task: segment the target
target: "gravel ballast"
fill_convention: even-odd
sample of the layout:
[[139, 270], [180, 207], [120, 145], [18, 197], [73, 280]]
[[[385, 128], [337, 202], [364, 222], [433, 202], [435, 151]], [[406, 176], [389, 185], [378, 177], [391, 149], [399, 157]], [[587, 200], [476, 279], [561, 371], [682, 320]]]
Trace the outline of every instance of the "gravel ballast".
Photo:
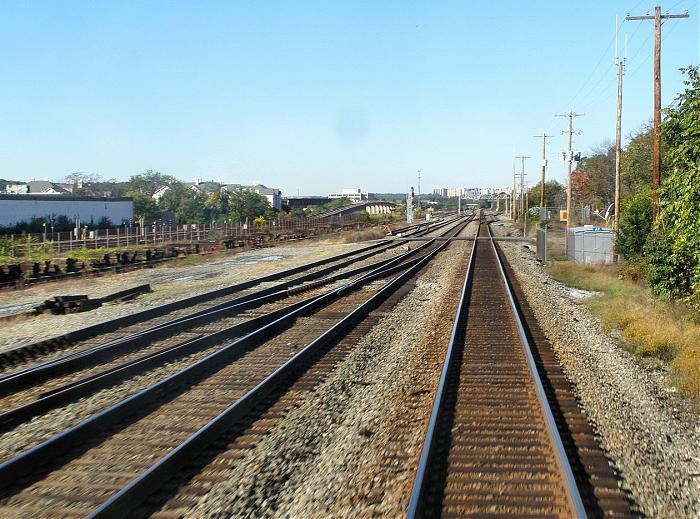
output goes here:
[[193, 265], [187, 263], [187, 258], [181, 263], [174, 262], [150, 269], [141, 269], [127, 273], [38, 285], [22, 291], [0, 291], [0, 307], [15, 307], [23, 305], [36, 305], [56, 295], [75, 294], [85, 294], [92, 298], [99, 297], [141, 284], [150, 283], [153, 291], [128, 302], [116, 304], [107, 304], [93, 311], [63, 315], [44, 314], [25, 320], [3, 322], [0, 328], [0, 352], [56, 336], [96, 323], [107, 321], [197, 294], [214, 290], [247, 280], [367, 246], [367, 242], [347, 244], [339, 244], [325, 241], [301, 246], [283, 246], [258, 249], [222, 256]]
[[[454, 315], [441, 315], [444, 301], [454, 296], [453, 284], [461, 288], [455, 274], [458, 262], [465, 262], [469, 242], [456, 242], [428, 266], [416, 282], [415, 288], [360, 341], [352, 353], [296, 408], [237, 465], [230, 480], [217, 486], [199, 500], [187, 515], [194, 517], [351, 517], [375, 515], [401, 516], [405, 511], [415, 469], [422, 445], [423, 436], [449, 335], [449, 330], [437, 348], [423, 348], [428, 330], [436, 327], [436, 315], [450, 322]], [[391, 442], [402, 444], [401, 456], [388, 461], [386, 453], [396, 454]], [[395, 427], [398, 418], [411, 421], [412, 426], [409, 431]], [[431, 389], [416, 391], [417, 386], [422, 389], [427, 384]]]
[[[575, 387], [578, 398], [598, 436], [601, 444], [621, 475], [623, 487], [629, 494], [638, 512], [649, 517], [700, 517], [700, 426], [696, 415], [692, 414], [669, 386], [665, 370], [644, 365], [639, 359], [624, 349], [620, 342], [602, 331], [600, 320], [591, 314], [583, 303], [595, 293], [585, 297], [551, 278], [536, 260], [533, 248], [510, 242], [500, 243], [513, 269], [543, 330], [554, 347], [566, 374]], [[494, 233], [501, 235], [515, 232], [509, 223], [493, 225]]]

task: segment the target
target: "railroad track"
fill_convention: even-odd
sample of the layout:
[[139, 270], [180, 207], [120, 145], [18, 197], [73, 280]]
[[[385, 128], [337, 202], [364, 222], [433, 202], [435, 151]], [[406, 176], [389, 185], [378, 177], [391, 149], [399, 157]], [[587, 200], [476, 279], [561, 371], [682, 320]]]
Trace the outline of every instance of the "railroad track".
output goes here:
[[[0, 465], [0, 481], [7, 485], [0, 496], [0, 514], [4, 517], [33, 515], [100, 516], [111, 517], [122, 516], [158, 488], [195, 455], [244, 418], [287, 381], [292, 381], [331, 348], [350, 334], [374, 310], [392, 297], [450, 242], [428, 242], [418, 253], [386, 262], [341, 287], [302, 300], [274, 313], [274, 319], [259, 323], [259, 327], [229, 343], [218, 345], [204, 357]], [[467, 225], [466, 219], [447, 232], [457, 235]]]
[[[523, 293], [516, 294], [488, 225], [480, 224], [479, 236], [474, 243], [409, 503], [407, 517], [542, 517], [631, 516], [629, 504], [617, 486], [616, 480], [585, 419], [578, 410], [570, 388], [541, 332], [533, 329], [531, 311], [518, 305]], [[536, 341], [544, 346], [544, 354], [531, 346]]]
[[[102, 340], [115, 340], [130, 335], [134, 335], [144, 330], [162, 323], [166, 323], [177, 317], [182, 318], [204, 313], [233, 301], [240, 302], [269, 294], [275, 291], [312, 281], [330, 273], [387, 252], [400, 245], [389, 240], [382, 240], [359, 249], [302, 265], [219, 289], [189, 297], [77, 330], [0, 353], [0, 378], [8, 373], [66, 354], [79, 351], [89, 346], [97, 336]], [[458, 219], [450, 218], [429, 226], [424, 223], [409, 226], [398, 230], [408, 236], [424, 236], [455, 223]]]
[[[224, 340], [240, 336], [276, 319], [288, 309], [304, 304], [334, 285], [338, 287], [343, 280], [356, 279], [366, 272], [402, 262], [435, 246], [430, 242], [402, 254], [374, 262], [361, 256], [359, 261], [350, 268], [340, 269], [335, 273], [310, 283], [289, 288], [287, 282], [274, 292], [263, 288], [259, 296], [216, 305], [205, 312], [197, 312], [184, 318], [179, 317], [130, 336], [100, 344], [8, 374], [0, 378], [0, 430], [7, 430], [33, 417], [65, 404], [141, 372], [185, 356], [190, 356], [191, 361], [210, 353]], [[448, 231], [439, 231], [441, 236], [452, 233], [452, 226], [448, 225]]]

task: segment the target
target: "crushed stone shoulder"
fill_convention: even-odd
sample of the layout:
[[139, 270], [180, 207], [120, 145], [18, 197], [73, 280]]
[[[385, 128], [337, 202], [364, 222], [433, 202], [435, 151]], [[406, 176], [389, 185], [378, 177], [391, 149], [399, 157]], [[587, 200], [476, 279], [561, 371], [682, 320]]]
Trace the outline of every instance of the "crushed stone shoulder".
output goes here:
[[[668, 385], [667, 374], [664, 369], [644, 366], [637, 357], [628, 352], [618, 340], [602, 331], [600, 322], [582, 303], [586, 298], [571, 297], [570, 289], [550, 277], [541, 264], [537, 262], [532, 248], [518, 244], [502, 242], [502, 246], [545, 333], [554, 347], [567, 376], [574, 386], [578, 397], [605, 450], [622, 476], [623, 485], [640, 513], [649, 517], [700, 517], [700, 426], [698, 418]], [[513, 232], [509, 222], [492, 226], [498, 235]]]

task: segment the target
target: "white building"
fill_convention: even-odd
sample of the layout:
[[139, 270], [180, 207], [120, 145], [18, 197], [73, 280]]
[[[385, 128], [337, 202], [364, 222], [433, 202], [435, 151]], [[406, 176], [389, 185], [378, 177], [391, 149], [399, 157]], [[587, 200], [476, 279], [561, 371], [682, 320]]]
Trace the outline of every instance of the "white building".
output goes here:
[[281, 210], [281, 190], [273, 188], [269, 188], [261, 184], [259, 184], [247, 189], [252, 189], [256, 193], [266, 198], [270, 207], [277, 210]]
[[350, 200], [354, 203], [360, 202], [368, 199], [370, 195], [366, 192], [362, 192], [361, 188], [346, 188], [338, 192], [328, 194], [328, 199], [333, 199], [346, 198]]
[[11, 194], [0, 194], [0, 226], [10, 227], [22, 222], [29, 222], [34, 218], [43, 218], [48, 221], [63, 216], [71, 220], [77, 217], [84, 223], [92, 222], [96, 224], [103, 218], [107, 218], [115, 225], [119, 225], [125, 220], [131, 220], [133, 216], [133, 201], [129, 198], [110, 198], [84, 197], [68, 195], [44, 194], [33, 195], [29, 194], [19, 196]]

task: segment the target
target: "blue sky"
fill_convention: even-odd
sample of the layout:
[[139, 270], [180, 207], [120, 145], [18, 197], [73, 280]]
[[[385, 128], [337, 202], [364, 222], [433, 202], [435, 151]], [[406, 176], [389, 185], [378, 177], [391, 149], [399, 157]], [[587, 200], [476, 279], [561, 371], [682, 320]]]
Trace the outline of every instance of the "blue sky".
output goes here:
[[[358, 187], [375, 192], [404, 191], [416, 182], [416, 170], [423, 170], [422, 192], [441, 186], [507, 185], [512, 182], [513, 155], [533, 155], [526, 167], [534, 179], [539, 164], [540, 142], [531, 136], [544, 132], [557, 135], [549, 142], [549, 176], [563, 181], [564, 167], [556, 155], [565, 146], [563, 121], [552, 114], [572, 109], [587, 114], [576, 120], [576, 148], [584, 151], [614, 136], [616, 79], [613, 61], [615, 15], [642, 14], [656, 2], [632, 0], [604, 2], [450, 2], [232, 1], [212, 2], [2, 1], [0, 11], [0, 179], [59, 178], [72, 171], [85, 171], [120, 180], [151, 168], [190, 181], [195, 177], [241, 183], [261, 182], [282, 189], [285, 194], [321, 194], [344, 187]], [[651, 118], [653, 25], [649, 22], [621, 22], [621, 43], [629, 34], [628, 63], [625, 85], [623, 133], [629, 133]], [[690, 13], [690, 19], [669, 21], [664, 25], [662, 45], [662, 97], [666, 106], [681, 89], [680, 67], [698, 63], [698, 0], [671, 0], [662, 9]]]

